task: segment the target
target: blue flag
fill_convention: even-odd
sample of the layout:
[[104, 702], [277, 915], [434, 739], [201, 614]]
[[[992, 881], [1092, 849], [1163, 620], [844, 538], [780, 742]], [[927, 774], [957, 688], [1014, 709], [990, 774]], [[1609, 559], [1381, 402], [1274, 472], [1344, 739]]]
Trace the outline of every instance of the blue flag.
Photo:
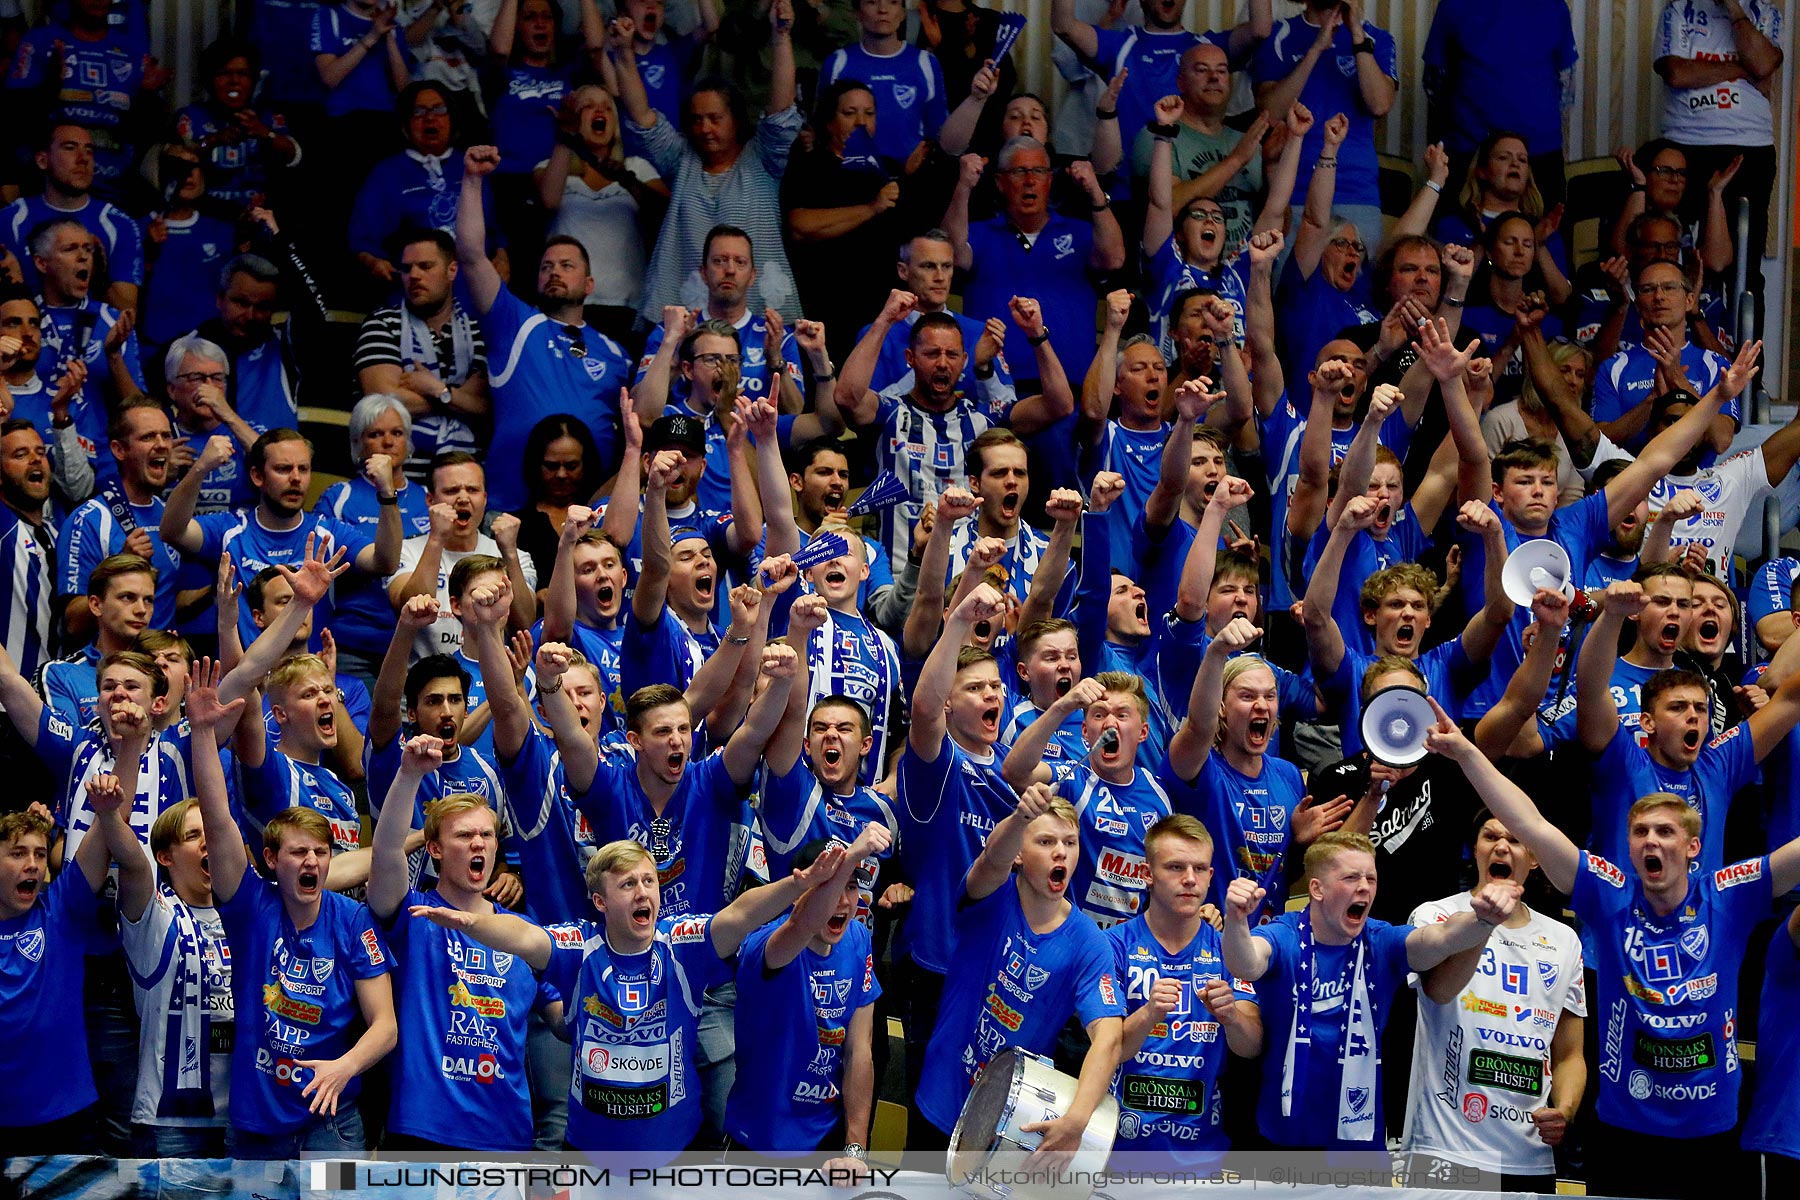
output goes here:
[[883, 470], [864, 490], [848, 508], [848, 514], [853, 517], [867, 514], [899, 503], [909, 497], [904, 483], [890, 470]]
[[874, 139], [864, 126], [859, 125], [851, 132], [846, 141], [842, 163], [845, 170], [878, 175], [887, 178], [888, 172], [881, 162]]

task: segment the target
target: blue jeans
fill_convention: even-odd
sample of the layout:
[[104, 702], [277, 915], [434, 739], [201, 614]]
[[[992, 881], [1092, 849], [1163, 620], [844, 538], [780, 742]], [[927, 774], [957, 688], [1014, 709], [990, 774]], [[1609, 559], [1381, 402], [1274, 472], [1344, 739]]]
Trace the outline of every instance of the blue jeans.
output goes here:
[[715, 987], [707, 992], [698, 1024], [699, 1069], [702, 1091], [703, 1121], [699, 1139], [704, 1149], [712, 1149], [723, 1145], [725, 1108], [735, 1077], [735, 1007], [737, 998], [735, 981]]
[[334, 1116], [320, 1114], [295, 1130], [277, 1134], [265, 1134], [232, 1127], [228, 1143], [231, 1157], [242, 1160], [291, 1160], [306, 1152], [351, 1155], [361, 1155], [367, 1148], [362, 1119], [355, 1103], [340, 1103], [338, 1113]]
[[133, 1135], [131, 1112], [137, 1087], [139, 1031], [140, 1026], [131, 984], [121, 952], [87, 957], [84, 996], [86, 1013], [85, 1034], [96, 1089], [100, 1097], [88, 1137], [94, 1152], [111, 1157], [127, 1157], [132, 1153]]
[[139, 1140], [147, 1156], [163, 1159], [211, 1159], [226, 1157], [227, 1128], [221, 1125], [205, 1126], [182, 1126], [144, 1125], [138, 1127]]
[[559, 1152], [564, 1146], [568, 1115], [567, 1108], [572, 1078], [573, 1064], [571, 1046], [559, 1038], [538, 1012], [534, 1011], [529, 1018], [527, 1044], [527, 1069], [534, 1119], [534, 1150], [546, 1152]]

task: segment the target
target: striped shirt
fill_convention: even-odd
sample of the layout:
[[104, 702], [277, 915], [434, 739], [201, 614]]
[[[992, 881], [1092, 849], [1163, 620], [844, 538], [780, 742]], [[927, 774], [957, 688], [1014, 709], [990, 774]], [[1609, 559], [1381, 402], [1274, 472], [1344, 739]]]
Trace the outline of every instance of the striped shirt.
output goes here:
[[967, 485], [967, 448], [983, 431], [1006, 424], [1016, 399], [1012, 386], [997, 375], [980, 383], [981, 398], [978, 402], [958, 391], [954, 405], [944, 413], [929, 412], [911, 401], [911, 378], [881, 391], [874, 428], [878, 469], [891, 470], [907, 488], [908, 498], [882, 511], [879, 542], [889, 549], [891, 567], [897, 577], [905, 567], [914, 527], [926, 503], [935, 501], [949, 487]]
[[[356, 347], [354, 366], [359, 373], [368, 367], [391, 365], [405, 370], [428, 370], [449, 386], [459, 386], [474, 374], [487, 372], [486, 348], [477, 322], [461, 306], [454, 306], [452, 317], [428, 339], [403, 337], [403, 307], [395, 306], [377, 310], [362, 323]], [[479, 453], [473, 429], [459, 416], [435, 409], [412, 420], [411, 448], [404, 468], [409, 478], [426, 483], [430, 460], [440, 451], [457, 450]]]
[[49, 657], [54, 631], [50, 602], [55, 593], [53, 574], [57, 533], [48, 518], [40, 525], [32, 525], [9, 506], [0, 504], [0, 567], [5, 573], [7, 602], [0, 605], [0, 642], [21, 676], [32, 679]]
[[[57, 783], [57, 825], [65, 834], [65, 862], [72, 861], [81, 842], [94, 824], [95, 815], [88, 801], [86, 785], [92, 777], [114, 773], [115, 761], [109, 741], [98, 721], [80, 728], [46, 705], [40, 717], [36, 752]], [[149, 849], [150, 829], [162, 812], [192, 795], [187, 768], [190, 736], [185, 721], [169, 730], [154, 733], [140, 760], [137, 792], [126, 818], [154, 870], [156, 865]]]
[[[1022, 599], [1029, 590], [1032, 578], [1049, 544], [1049, 536], [1041, 531], [1021, 522], [1016, 532], [1006, 540], [1006, 552], [1000, 563], [1007, 573], [1010, 587], [1014, 595]], [[979, 516], [973, 515], [959, 521], [951, 533], [949, 551], [949, 577], [965, 570], [975, 542], [980, 539]]]

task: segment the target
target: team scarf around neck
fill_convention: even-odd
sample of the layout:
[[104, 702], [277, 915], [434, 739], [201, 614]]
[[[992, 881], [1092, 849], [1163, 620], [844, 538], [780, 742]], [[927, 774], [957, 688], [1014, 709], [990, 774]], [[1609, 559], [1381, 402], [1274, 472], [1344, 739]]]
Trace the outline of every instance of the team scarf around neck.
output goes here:
[[162, 1117], [211, 1117], [215, 1115], [211, 1086], [211, 1021], [205, 995], [205, 967], [200, 926], [190, 908], [165, 884], [160, 891], [172, 910], [175, 942], [170, 968], [176, 972], [171, 998], [164, 1052], [164, 1080], [157, 1114]]
[[[863, 703], [871, 722], [873, 741], [870, 754], [864, 757], [859, 781], [871, 785], [887, 761], [891, 729], [890, 710], [900, 685], [897, 660], [884, 636], [864, 618], [859, 630], [854, 623], [837, 624], [844, 615], [827, 608], [826, 619], [816, 635], [819, 640], [809, 665], [813, 703], [831, 694], [848, 695]], [[871, 695], [863, 695], [869, 689], [865, 683], [851, 683], [846, 666], [858, 659], [871, 668], [876, 678]], [[861, 643], [861, 652], [843, 648], [839, 634]]]
[[470, 324], [461, 312], [453, 310], [448, 323], [451, 331], [454, 362], [441, 364], [436, 337], [423, 319], [402, 303], [400, 307], [399, 355], [404, 366], [429, 370], [450, 386], [460, 386], [466, 381], [473, 359], [473, 342]]
[[[1378, 1037], [1378, 999], [1369, 983], [1368, 938], [1361, 934], [1350, 943], [1342, 973], [1345, 1016], [1338, 1057], [1339, 1081], [1336, 1132], [1340, 1141], [1371, 1142], [1376, 1136], [1375, 1092], [1380, 1064]], [[1299, 946], [1293, 989], [1293, 1017], [1282, 1074], [1281, 1111], [1284, 1118], [1292, 1115], [1296, 1080], [1308, 1079], [1314, 987], [1317, 966], [1310, 905], [1301, 911], [1298, 922]]]

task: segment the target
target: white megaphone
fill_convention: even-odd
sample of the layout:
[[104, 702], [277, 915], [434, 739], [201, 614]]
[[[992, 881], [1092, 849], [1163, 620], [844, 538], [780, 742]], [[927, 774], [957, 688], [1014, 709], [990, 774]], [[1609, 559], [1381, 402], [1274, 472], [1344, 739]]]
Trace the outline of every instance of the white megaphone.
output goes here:
[[1414, 765], [1427, 756], [1426, 737], [1437, 718], [1425, 694], [1408, 685], [1395, 685], [1383, 689], [1370, 698], [1363, 708], [1360, 725], [1363, 742], [1375, 760], [1391, 767], [1402, 768]]
[[1503, 569], [1503, 591], [1517, 605], [1528, 610], [1537, 591], [1543, 589], [1560, 592], [1571, 601], [1571, 619], [1582, 620], [1591, 618], [1593, 607], [1591, 601], [1575, 584], [1570, 558], [1562, 546], [1553, 540], [1545, 538], [1525, 541], [1511, 552]]

